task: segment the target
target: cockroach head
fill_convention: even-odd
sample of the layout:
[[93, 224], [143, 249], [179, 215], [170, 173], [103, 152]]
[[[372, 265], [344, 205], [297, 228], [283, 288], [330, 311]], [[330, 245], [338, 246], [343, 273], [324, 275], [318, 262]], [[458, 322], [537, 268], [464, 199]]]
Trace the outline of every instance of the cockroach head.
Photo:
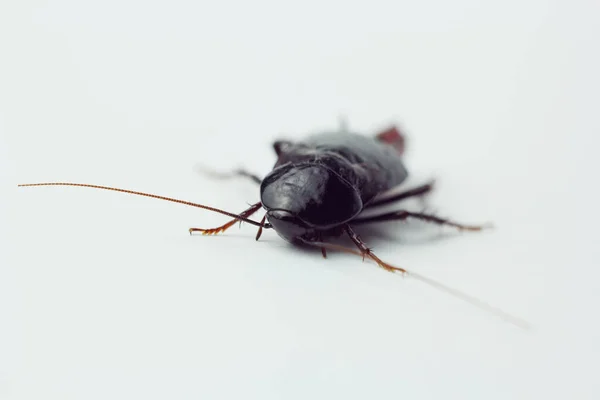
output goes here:
[[267, 218], [269, 222], [281, 237], [289, 241], [295, 241], [301, 238], [311, 238], [321, 231], [329, 230], [354, 218], [362, 209], [362, 200], [357, 190], [347, 181], [334, 171], [325, 165], [312, 163], [303, 164], [286, 164], [275, 169], [263, 179], [261, 186], [261, 201], [267, 212]]

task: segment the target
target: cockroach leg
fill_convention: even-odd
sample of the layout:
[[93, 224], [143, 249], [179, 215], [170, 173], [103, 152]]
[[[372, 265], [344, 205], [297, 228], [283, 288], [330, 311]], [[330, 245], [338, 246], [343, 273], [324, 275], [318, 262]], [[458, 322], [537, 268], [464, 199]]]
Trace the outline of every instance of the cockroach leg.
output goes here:
[[[204, 235], [215, 235], [223, 232], [228, 229], [232, 226], [238, 221], [243, 222], [238, 219], [234, 219], [221, 226], [214, 228], [207, 229], [201, 228], [190, 228], [189, 231], [191, 235], [194, 232], [200, 232]], [[257, 212], [261, 207], [261, 202], [258, 202], [238, 215], [244, 218], [247, 218]], [[264, 223], [264, 218], [259, 227], [259, 230], [262, 231], [262, 227]]]
[[262, 181], [262, 179], [257, 175], [249, 172], [243, 169], [238, 169], [233, 172], [232, 175], [235, 175], [245, 177], [250, 179], [259, 185]]
[[255, 240], [258, 241], [261, 236], [263, 231], [263, 227], [265, 224], [266, 218], [266, 214], [262, 219], [260, 223], [261, 223], [261, 227], [260, 225], [259, 228], [257, 232]]
[[467, 225], [458, 223], [430, 214], [414, 212], [411, 212], [404, 210], [393, 212], [367, 217], [354, 219], [351, 223], [356, 225], [361, 224], [377, 222], [382, 222], [396, 220], [406, 220], [410, 218], [441, 225], [454, 227], [461, 231], [479, 231], [492, 226], [488, 225]]
[[375, 200], [365, 206], [365, 209], [380, 206], [394, 202], [396, 202], [412, 197], [422, 196], [426, 194], [432, 190], [434, 185], [433, 181], [428, 183], [399, 193], [389, 197], [384, 197], [380, 199]]
[[376, 262], [380, 267], [388, 271], [393, 273], [398, 271], [402, 273], [408, 272], [402, 268], [392, 266], [378, 258], [366, 244], [360, 238], [349, 225], [345, 225], [345, 230], [348, 235], [358, 248], [360, 252], [363, 257], [363, 262], [365, 257], [369, 258]]

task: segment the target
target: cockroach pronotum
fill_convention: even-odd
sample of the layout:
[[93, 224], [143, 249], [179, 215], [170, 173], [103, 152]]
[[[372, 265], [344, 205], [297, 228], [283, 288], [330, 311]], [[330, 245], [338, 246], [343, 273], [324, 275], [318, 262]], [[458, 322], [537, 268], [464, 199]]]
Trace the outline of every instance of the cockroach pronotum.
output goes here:
[[[526, 327], [527, 323], [479, 300], [420, 275], [382, 261], [354, 231], [353, 226], [386, 221], [414, 219], [455, 228], [462, 231], [481, 231], [485, 226], [461, 224], [432, 214], [402, 210], [381, 213], [369, 216], [361, 216], [362, 212], [405, 199], [424, 195], [432, 190], [432, 183], [427, 183], [392, 195], [388, 193], [406, 180], [408, 173], [403, 163], [405, 137], [393, 126], [371, 137], [348, 132], [344, 130], [311, 135], [301, 142], [277, 141], [273, 144], [277, 159], [272, 171], [263, 179], [244, 170], [238, 170], [231, 174], [249, 178], [260, 185], [260, 201], [238, 214], [200, 204], [152, 194], [117, 188], [88, 184], [59, 182], [24, 184], [18, 186], [79, 186], [127, 193], [174, 202], [200, 208], [229, 216], [232, 220], [221, 226], [209, 229], [199, 228], [190, 228], [188, 233], [199, 232], [205, 235], [222, 233], [238, 222], [244, 222], [258, 227], [256, 240], [260, 239], [263, 229], [274, 229], [279, 236], [292, 244], [313, 246], [321, 249], [324, 258], [328, 249], [356, 254], [373, 261], [382, 268], [390, 272], [400, 272], [411, 276], [500, 317], [520, 327]], [[337, 237], [346, 234], [357, 249], [326, 242], [327, 238]], [[263, 207], [266, 212], [262, 220], [258, 221], [249, 218]]]

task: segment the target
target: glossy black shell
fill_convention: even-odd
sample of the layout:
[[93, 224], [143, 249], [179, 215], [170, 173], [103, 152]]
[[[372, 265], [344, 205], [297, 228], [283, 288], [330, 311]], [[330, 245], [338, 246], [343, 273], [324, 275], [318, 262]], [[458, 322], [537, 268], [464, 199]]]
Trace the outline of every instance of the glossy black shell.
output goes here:
[[374, 137], [369, 137], [357, 134], [340, 132], [318, 134], [307, 137], [305, 141], [299, 143], [285, 142], [277, 142], [278, 152], [278, 159], [275, 164], [273, 172], [264, 179], [268, 182], [270, 177], [278, 168], [287, 164], [315, 163], [326, 165], [352, 184], [359, 191], [364, 207], [368, 204], [374, 197], [399, 185], [407, 178], [408, 174], [400, 156], [394, 147], [378, 140]]
[[[376, 196], [397, 186], [405, 180], [408, 174], [404, 166], [400, 155], [394, 147], [377, 139], [347, 132], [320, 133], [308, 137], [302, 142], [295, 143], [286, 141], [276, 142], [274, 146], [278, 155], [274, 168], [261, 182], [261, 201], [276, 230], [294, 230], [295, 234], [289, 233], [285, 236], [301, 235], [303, 231], [324, 231], [349, 221], [361, 212]], [[287, 219], [293, 222], [294, 226], [276, 226], [275, 219], [279, 222]]]

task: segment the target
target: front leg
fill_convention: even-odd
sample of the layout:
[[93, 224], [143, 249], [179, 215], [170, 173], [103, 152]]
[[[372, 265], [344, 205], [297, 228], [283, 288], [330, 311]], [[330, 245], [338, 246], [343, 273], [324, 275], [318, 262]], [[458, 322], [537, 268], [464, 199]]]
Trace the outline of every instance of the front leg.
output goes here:
[[[221, 226], [214, 228], [210, 228], [206, 229], [202, 228], [189, 228], [189, 233], [191, 234], [194, 232], [200, 232], [204, 235], [215, 235], [223, 232], [228, 229], [240, 220], [234, 219]], [[242, 217], [247, 218], [251, 216], [255, 213], [261, 208], [262, 204], [260, 201], [242, 212], [240, 215]], [[264, 217], [262, 222], [261, 220], [261, 225], [259, 227], [261, 233], [264, 222]]]
[[344, 229], [350, 238], [355, 244], [359, 249], [363, 257], [363, 261], [365, 256], [371, 259], [377, 263], [380, 267], [388, 271], [393, 273], [398, 271], [402, 273], [408, 272], [402, 268], [392, 266], [389, 264], [384, 262], [375, 255], [371, 249], [367, 247], [366, 243], [363, 242], [360, 238], [349, 225], [346, 225]]

